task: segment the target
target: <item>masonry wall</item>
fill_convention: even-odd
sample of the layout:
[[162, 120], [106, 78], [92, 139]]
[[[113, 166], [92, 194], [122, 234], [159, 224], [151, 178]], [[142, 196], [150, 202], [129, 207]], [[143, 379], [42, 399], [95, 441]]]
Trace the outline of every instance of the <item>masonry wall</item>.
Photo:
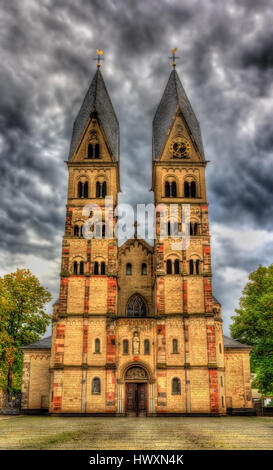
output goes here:
[[43, 408], [46, 409], [49, 405], [49, 398], [50, 376], [49, 370], [50, 360], [50, 350], [28, 350], [25, 349], [23, 353], [24, 357], [23, 364], [22, 391], [22, 399], [21, 406], [23, 410], [26, 409], [39, 410]]
[[252, 408], [251, 378], [250, 373], [250, 365], [249, 354], [250, 350], [246, 349], [225, 349], [225, 371], [226, 393], [226, 398], [227, 408]]

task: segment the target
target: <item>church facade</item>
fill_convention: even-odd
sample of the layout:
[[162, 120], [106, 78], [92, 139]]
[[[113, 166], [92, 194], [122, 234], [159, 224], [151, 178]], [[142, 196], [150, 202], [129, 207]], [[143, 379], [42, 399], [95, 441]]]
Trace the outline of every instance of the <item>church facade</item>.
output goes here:
[[[209, 224], [205, 177], [206, 163], [199, 124], [175, 69], [171, 73], [153, 121], [152, 188], [156, 207], [188, 204], [190, 208], [189, 245], [182, 247], [176, 243], [175, 234], [181, 230], [182, 220], [169, 214], [163, 235], [160, 223], [160, 209], [156, 211], [154, 246], [135, 235], [120, 246], [114, 232], [111, 238], [105, 236], [106, 196], [112, 196], [114, 210], [118, 203], [119, 183], [119, 124], [99, 67], [89, 88], [74, 124], [67, 167], [69, 174], [65, 231], [63, 239], [60, 284], [60, 296], [53, 309], [52, 336], [22, 348], [24, 358], [22, 392], [22, 410], [27, 413], [46, 411], [54, 415], [71, 414], [124, 416], [139, 415], [224, 415], [229, 411], [251, 411], [252, 405], [249, 359], [250, 348], [223, 335], [220, 303], [213, 297]], [[92, 238], [85, 237], [83, 226], [89, 216], [82, 209], [89, 204], [100, 206], [103, 216], [101, 222], [95, 228], [97, 235]], [[118, 222], [114, 212], [110, 220], [114, 228]]]

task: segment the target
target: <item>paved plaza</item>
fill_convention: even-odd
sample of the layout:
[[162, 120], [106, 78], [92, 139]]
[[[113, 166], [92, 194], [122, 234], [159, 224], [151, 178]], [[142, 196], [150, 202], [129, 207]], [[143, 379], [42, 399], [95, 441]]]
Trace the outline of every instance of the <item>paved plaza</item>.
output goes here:
[[117, 418], [73, 417], [20, 416], [0, 420], [0, 449], [59, 449], [122, 450], [126, 449], [133, 450], [164, 450], [185, 450], [196, 449], [201, 450], [212, 449], [273, 449], [273, 418], [263, 417], [232, 417], [210, 418], [187, 417], [151, 418]]

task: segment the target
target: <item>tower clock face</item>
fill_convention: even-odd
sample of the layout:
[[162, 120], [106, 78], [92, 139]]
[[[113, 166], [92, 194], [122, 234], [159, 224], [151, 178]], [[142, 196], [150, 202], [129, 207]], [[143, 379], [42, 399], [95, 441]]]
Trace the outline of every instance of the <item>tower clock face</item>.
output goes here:
[[172, 153], [174, 158], [186, 158], [189, 156], [190, 150], [190, 145], [187, 139], [182, 137], [178, 137], [174, 139], [173, 139], [169, 147], [170, 152]]

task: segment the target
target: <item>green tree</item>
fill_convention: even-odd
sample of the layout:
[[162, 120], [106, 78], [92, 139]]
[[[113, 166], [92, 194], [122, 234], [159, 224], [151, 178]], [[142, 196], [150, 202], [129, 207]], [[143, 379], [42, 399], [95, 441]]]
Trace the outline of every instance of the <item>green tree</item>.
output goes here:
[[30, 343], [37, 341], [45, 333], [46, 329], [50, 322], [51, 316], [44, 311], [44, 305], [51, 300], [51, 294], [41, 285], [39, 281], [29, 270], [18, 268], [16, 272], [8, 274], [0, 278], [0, 366], [2, 381], [2, 386], [6, 387], [8, 391], [11, 391], [14, 385], [18, 389], [18, 377], [15, 377], [15, 385], [13, 382], [13, 376], [20, 373], [22, 362], [22, 354], [19, 348]]
[[239, 308], [235, 310], [236, 315], [232, 317], [233, 323], [230, 328], [231, 334], [233, 338], [238, 340], [253, 347], [251, 354], [251, 371], [257, 374], [254, 385], [258, 388], [259, 392], [265, 395], [269, 395], [273, 394], [273, 263], [268, 268], [261, 266], [249, 275], [249, 281], [243, 290], [243, 294], [239, 303]]

